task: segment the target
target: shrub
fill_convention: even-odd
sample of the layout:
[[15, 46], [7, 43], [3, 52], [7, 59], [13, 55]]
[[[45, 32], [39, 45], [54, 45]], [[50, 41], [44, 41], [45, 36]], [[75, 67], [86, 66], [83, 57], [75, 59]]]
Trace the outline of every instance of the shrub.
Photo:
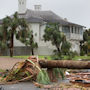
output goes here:
[[88, 53], [88, 56], [90, 56], [90, 53]]
[[85, 55], [85, 51], [81, 50], [80, 55], [83, 56]]
[[72, 52], [74, 51], [70, 51], [68, 57], [69, 55], [68, 60], [72, 60], [72, 58], [75, 58], [73, 57], [78, 56], [78, 53], [76, 51]]

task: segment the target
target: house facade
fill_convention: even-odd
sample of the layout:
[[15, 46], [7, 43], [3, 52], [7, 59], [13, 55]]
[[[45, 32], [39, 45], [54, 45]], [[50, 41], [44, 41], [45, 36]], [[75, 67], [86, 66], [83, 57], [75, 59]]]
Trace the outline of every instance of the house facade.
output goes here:
[[[45, 11], [41, 10], [41, 5], [35, 5], [35, 10], [27, 9], [26, 6], [26, 0], [18, 0], [18, 8], [19, 18], [25, 18], [25, 19], [28, 23], [28, 25], [31, 31], [32, 30], [33, 32], [35, 41], [38, 43], [38, 47], [39, 48], [35, 49], [35, 54], [38, 55], [52, 55], [53, 53], [54, 48], [55, 50], [55, 46], [52, 45], [51, 42], [44, 42], [43, 38], [44, 32], [46, 25], [48, 22], [53, 23], [59, 23], [60, 25], [60, 31], [61, 31], [65, 34], [67, 39], [72, 45], [71, 50], [73, 51], [77, 51], [75, 52], [80, 53], [80, 46], [79, 48], [80, 44], [79, 46], [80, 43], [79, 43], [82, 39], [83, 41], [83, 35], [84, 27], [80, 25], [67, 21], [67, 19], [64, 19], [54, 13], [55, 12], [49, 11]], [[15, 55], [19, 55], [30, 54], [30, 48], [25, 46], [24, 44], [14, 38], [15, 39], [14, 42], [14, 53]], [[28, 53], [25, 53], [25, 49], [26, 51]]]

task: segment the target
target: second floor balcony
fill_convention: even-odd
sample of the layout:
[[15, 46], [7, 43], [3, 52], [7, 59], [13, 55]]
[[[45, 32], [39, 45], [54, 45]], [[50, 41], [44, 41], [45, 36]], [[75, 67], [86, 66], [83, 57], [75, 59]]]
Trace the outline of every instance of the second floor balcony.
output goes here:
[[69, 33], [63, 33], [65, 34], [67, 39], [72, 40], [79, 40], [79, 41], [83, 40], [83, 35], [79, 34]]
[[71, 26], [64, 26], [62, 29], [62, 31], [66, 36], [67, 39], [72, 40], [76, 40], [80, 41], [83, 40], [83, 28], [79, 27]]

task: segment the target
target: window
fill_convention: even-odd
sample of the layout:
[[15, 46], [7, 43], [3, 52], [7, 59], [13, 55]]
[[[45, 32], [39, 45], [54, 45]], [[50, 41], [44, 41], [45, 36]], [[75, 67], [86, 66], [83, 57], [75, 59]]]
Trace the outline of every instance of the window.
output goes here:
[[70, 27], [68, 26], [63, 26], [62, 29], [63, 32], [66, 33], [70, 33]]
[[80, 34], [83, 34], [83, 32], [84, 31], [80, 30]]
[[78, 35], [80, 33], [79, 28], [78, 26]]
[[71, 32], [74, 33], [73, 27], [72, 25]]
[[75, 27], [75, 32], [77, 35], [77, 27]]

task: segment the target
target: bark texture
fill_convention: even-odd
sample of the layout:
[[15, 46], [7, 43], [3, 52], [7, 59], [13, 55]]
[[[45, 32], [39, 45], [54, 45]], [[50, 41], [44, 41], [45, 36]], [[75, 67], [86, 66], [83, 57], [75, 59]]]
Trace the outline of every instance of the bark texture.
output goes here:
[[50, 60], [52, 61], [44, 60], [40, 60], [39, 63], [42, 68], [62, 68], [75, 69], [90, 69], [90, 61], [78, 61], [64, 60]]

